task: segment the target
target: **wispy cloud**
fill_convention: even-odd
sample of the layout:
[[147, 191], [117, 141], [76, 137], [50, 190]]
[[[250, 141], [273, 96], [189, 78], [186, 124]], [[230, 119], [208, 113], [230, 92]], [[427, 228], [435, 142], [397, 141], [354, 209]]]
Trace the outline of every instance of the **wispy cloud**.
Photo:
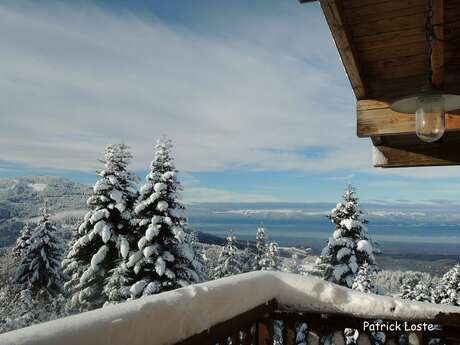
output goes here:
[[[158, 14], [157, 8], [162, 1], [145, 2], [152, 10], [149, 16], [129, 9], [133, 2], [123, 2], [123, 10], [97, 5], [90, 1], [6, 1], [0, 3], [0, 42], [2, 49], [0, 56], [0, 106], [2, 113], [0, 120], [0, 177], [50, 171], [72, 177], [79, 173], [90, 184], [105, 145], [112, 142], [125, 142], [131, 146], [135, 157], [132, 168], [137, 171], [146, 171], [153, 154], [154, 139], [163, 134], [169, 135], [175, 142], [176, 164], [183, 174], [186, 201], [225, 201], [334, 200], [341, 194], [342, 184], [350, 178], [359, 185], [363, 200], [378, 199], [390, 200], [407, 198], [409, 203], [420, 200], [457, 198], [458, 186], [451, 181], [460, 174], [457, 167], [382, 170], [371, 167], [371, 142], [355, 137], [355, 100], [324, 19], [317, 4], [301, 6], [295, 1], [255, 0], [249, 7], [246, 1], [198, 1], [188, 8], [182, 2], [176, 11], [184, 11], [178, 19]], [[277, 171], [283, 179], [251, 180], [252, 186], [233, 189], [223, 182], [212, 184], [197, 180], [195, 172], [234, 171]], [[306, 178], [292, 179], [292, 172], [304, 174]], [[195, 22], [193, 26], [183, 21], [184, 17]], [[308, 179], [314, 174], [323, 176], [317, 179]], [[322, 179], [328, 188], [319, 185]]]
[[234, 192], [222, 189], [211, 188], [201, 187], [190, 187], [192, 188], [187, 188], [184, 192], [183, 200], [188, 203], [193, 202], [261, 202], [271, 202], [280, 201], [280, 200], [270, 195]]
[[317, 8], [303, 9], [296, 4], [280, 6], [284, 9], [279, 16], [275, 7], [269, 17], [258, 16], [256, 11], [246, 13], [240, 28], [237, 15], [231, 19], [233, 26], [210, 27], [207, 33], [161, 19], [140, 17], [134, 13], [97, 7], [89, 2], [62, 3], [48, 2], [39, 5], [26, 1], [20, 6], [13, 1], [0, 6], [1, 54], [0, 105], [4, 114], [0, 120], [0, 144], [2, 148], [2, 159], [20, 162], [35, 166], [62, 169], [94, 170], [104, 146], [109, 142], [123, 141], [131, 145], [136, 157], [134, 169], [145, 168], [152, 155], [153, 139], [166, 132], [175, 141], [178, 165], [182, 170], [195, 171], [220, 170], [234, 167], [283, 170], [329, 170], [343, 167], [360, 169], [369, 166], [368, 145], [354, 138], [353, 97], [326, 26]]

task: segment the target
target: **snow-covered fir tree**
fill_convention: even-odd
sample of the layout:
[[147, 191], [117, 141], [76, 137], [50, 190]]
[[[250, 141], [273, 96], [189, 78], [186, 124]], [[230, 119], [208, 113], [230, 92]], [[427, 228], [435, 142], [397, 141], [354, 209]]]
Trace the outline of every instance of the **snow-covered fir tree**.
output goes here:
[[434, 289], [432, 299], [433, 303], [449, 304], [453, 305], [458, 306], [460, 305], [460, 263], [458, 263], [446, 273], [445, 273], [441, 280], [439, 285]]
[[[374, 283], [376, 272], [375, 270], [370, 268], [366, 261], [359, 269], [358, 273], [355, 277], [352, 285], [352, 289], [365, 293], [384, 295], [384, 289]], [[385, 344], [386, 336], [384, 332], [370, 332], [370, 340], [372, 345], [381, 345]], [[358, 343], [359, 330], [347, 329], [344, 331], [345, 337], [348, 331], [349, 334], [349, 340], [351, 340], [355, 343]], [[376, 323], [380, 323], [381, 321], [377, 319]]]
[[375, 279], [376, 271], [370, 268], [366, 261], [359, 269], [359, 270], [353, 281], [352, 288], [358, 291], [366, 293], [379, 294], [383, 296], [384, 292], [382, 288], [375, 284]]
[[47, 291], [40, 290], [38, 293], [33, 293], [30, 289], [22, 290], [16, 285], [0, 288], [0, 333], [8, 332], [17, 329], [29, 326], [33, 324], [44, 322], [64, 317], [69, 315], [64, 308], [65, 302], [65, 298], [61, 294], [51, 297]]
[[253, 271], [254, 267], [255, 258], [255, 254], [253, 250], [250, 245], [249, 241], [247, 241], [245, 249], [242, 251], [240, 255], [242, 264], [242, 272], [244, 273]]
[[426, 302], [430, 302], [432, 298], [431, 295], [431, 278], [429, 274], [424, 274], [422, 275], [410, 275], [405, 278], [402, 283], [400, 287], [400, 292], [399, 297], [410, 300], [417, 301]]
[[50, 215], [46, 207], [43, 207], [41, 219], [35, 229], [33, 229], [32, 234], [29, 240], [30, 242], [23, 253], [22, 259], [16, 273], [16, 280], [23, 290], [30, 290], [33, 295], [40, 293], [44, 293], [55, 296], [62, 291], [63, 277], [60, 266], [61, 262], [62, 249], [62, 244], [56, 228], [50, 223]]
[[122, 302], [127, 300], [130, 296], [130, 292], [129, 290], [132, 280], [130, 277], [130, 273], [126, 266], [125, 260], [121, 260], [121, 262], [113, 269], [109, 271], [108, 279], [107, 277], [105, 283], [103, 290], [108, 300], [103, 304], [105, 305], [114, 304]]
[[[134, 174], [128, 170], [128, 165], [132, 157], [127, 146], [123, 144], [116, 144], [107, 146], [103, 162], [105, 168], [99, 172], [100, 179], [95, 183], [92, 195], [87, 199], [87, 204], [91, 209], [86, 215], [75, 236], [72, 247], [63, 263], [64, 271], [71, 278], [65, 285], [66, 290], [71, 297], [69, 307], [84, 310], [97, 308], [107, 303], [119, 301], [119, 293], [110, 291], [109, 286], [119, 287], [121, 280], [116, 283], [109, 279], [113, 274], [115, 269], [124, 263], [135, 240], [133, 214], [133, 209], [137, 194], [137, 188]], [[117, 296], [115, 301], [110, 298]]]
[[193, 259], [191, 261], [193, 267], [199, 278], [199, 281], [205, 281], [209, 279], [205, 261], [206, 260], [205, 249], [202, 243], [199, 242], [198, 232], [194, 229], [189, 227], [187, 223], [184, 223], [185, 241], [184, 247], [189, 246], [191, 250], [191, 255], [193, 255]]
[[218, 259], [217, 265], [214, 269], [214, 278], [216, 279], [237, 274], [242, 273], [242, 264], [239, 257], [238, 252], [236, 245], [236, 237], [231, 233], [227, 237], [227, 241], [222, 249]]
[[264, 227], [260, 227], [257, 229], [256, 238], [256, 253], [254, 259], [254, 270], [260, 270], [264, 267], [266, 266], [267, 242], [267, 240], [266, 231]]
[[16, 243], [12, 250], [13, 255], [17, 258], [22, 258], [26, 250], [30, 244], [30, 238], [32, 234], [32, 227], [27, 222], [23, 227], [16, 241]]
[[329, 238], [327, 246], [322, 250], [321, 254], [316, 263], [316, 273], [322, 276], [327, 280], [351, 288], [354, 279], [362, 265], [367, 262], [372, 270], [376, 268], [376, 263], [374, 254], [376, 251], [371, 240], [368, 235], [366, 223], [368, 223], [359, 207], [359, 200], [356, 195], [355, 190], [351, 185], [348, 185], [343, 196], [343, 201], [337, 204], [328, 217], [336, 228], [332, 237]]
[[141, 236], [136, 245], [136, 250], [131, 253], [127, 265], [133, 273], [134, 281], [130, 289], [132, 298], [136, 298], [178, 288], [201, 281], [200, 272], [203, 272], [201, 264], [197, 259], [190, 242], [184, 212], [184, 207], [180, 200], [181, 185], [177, 177], [177, 173], [172, 154], [172, 145], [171, 140], [162, 137], [157, 143], [155, 148], [156, 152], [145, 182], [140, 191], [140, 198], [135, 210], [138, 221], [138, 232]]
[[275, 242], [270, 242], [265, 256], [265, 260], [263, 260], [263, 265], [261, 269], [264, 270], [279, 270], [280, 268], [280, 261], [278, 244]]
[[291, 256], [291, 258], [287, 261], [286, 265], [285, 270], [290, 273], [301, 274], [302, 269], [301, 271], [300, 265], [299, 258], [297, 253], [293, 253]]

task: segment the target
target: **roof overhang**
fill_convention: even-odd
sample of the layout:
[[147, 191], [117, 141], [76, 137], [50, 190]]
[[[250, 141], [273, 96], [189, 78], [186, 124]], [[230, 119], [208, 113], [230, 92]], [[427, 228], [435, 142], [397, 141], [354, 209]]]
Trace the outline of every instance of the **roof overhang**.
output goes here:
[[[415, 134], [415, 115], [394, 112], [390, 107], [393, 101], [418, 92], [426, 82], [428, 54], [425, 33], [425, 22], [427, 6], [427, 0], [319, 0], [322, 9], [357, 100], [357, 136], [371, 138], [374, 146], [374, 166], [383, 167], [398, 167], [460, 165], [460, 111], [452, 111], [446, 115], [446, 134], [440, 141], [430, 144], [420, 141]], [[444, 41], [435, 41], [432, 45], [433, 84], [447, 93], [460, 94], [460, 0], [433, 0], [433, 18], [435, 23], [444, 25], [435, 27], [436, 33]], [[313, 2], [309, 0], [300, 0], [301, 3]], [[447, 25], [449, 30], [443, 29]]]

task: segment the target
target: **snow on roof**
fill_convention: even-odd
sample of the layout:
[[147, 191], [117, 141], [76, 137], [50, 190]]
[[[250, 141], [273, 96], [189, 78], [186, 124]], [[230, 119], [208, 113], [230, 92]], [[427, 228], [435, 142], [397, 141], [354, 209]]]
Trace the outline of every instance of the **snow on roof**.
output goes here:
[[276, 299], [280, 308], [301, 311], [332, 313], [344, 313], [371, 319], [428, 320], [433, 319], [441, 312], [460, 315], [460, 308], [426, 303], [406, 301], [389, 297], [362, 293], [349, 289], [312, 277], [279, 272], [256, 271], [199, 284], [88, 312], [32, 326], [0, 335], [0, 344], [17, 345], [78, 345], [82, 344], [105, 345], [118, 345], [173, 344], [205, 330], [216, 324], [230, 319], [272, 299]]

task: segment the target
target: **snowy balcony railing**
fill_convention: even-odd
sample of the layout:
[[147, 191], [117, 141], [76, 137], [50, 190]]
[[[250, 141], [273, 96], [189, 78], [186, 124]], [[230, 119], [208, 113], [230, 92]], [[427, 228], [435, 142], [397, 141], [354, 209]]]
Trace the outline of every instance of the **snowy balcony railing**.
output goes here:
[[[441, 325], [442, 331], [425, 330], [385, 332], [387, 336], [386, 343], [398, 344], [400, 333], [411, 334], [409, 343], [418, 344], [428, 343], [430, 338], [442, 337], [442, 344], [460, 344], [460, 308], [400, 300], [395, 298], [360, 293], [316, 278], [277, 272], [251, 272], [176, 290], [29, 327], [0, 335], [0, 345], [116, 345], [193, 344], [272, 344], [276, 329], [280, 331], [285, 345], [294, 344], [298, 329], [304, 322], [308, 325], [303, 330], [310, 344], [318, 344], [320, 337], [333, 333], [332, 344], [344, 344], [343, 330], [348, 327], [362, 330], [365, 321], [382, 320], [407, 322], [407, 326], [426, 323]], [[369, 340], [362, 336], [358, 343], [370, 344]]]

